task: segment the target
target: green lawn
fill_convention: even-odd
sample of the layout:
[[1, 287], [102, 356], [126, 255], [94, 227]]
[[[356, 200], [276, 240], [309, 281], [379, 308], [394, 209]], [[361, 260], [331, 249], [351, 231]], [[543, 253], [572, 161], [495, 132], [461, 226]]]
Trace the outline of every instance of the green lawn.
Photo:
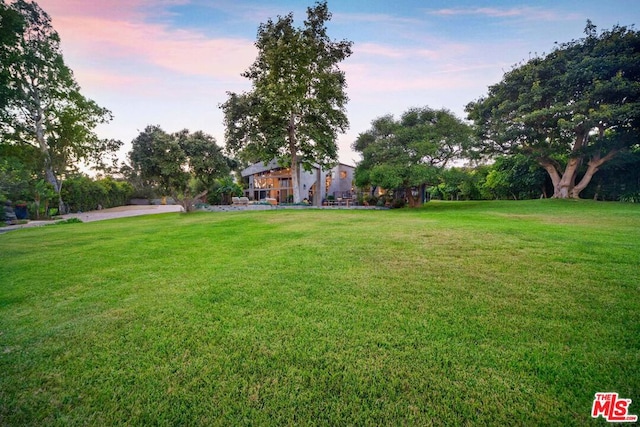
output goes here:
[[380, 211], [328, 210], [290, 210], [156, 215], [109, 221], [25, 229], [0, 235], [0, 425], [305, 425], [605, 425], [604, 419], [591, 420], [590, 411], [595, 392], [614, 391], [633, 401], [629, 412], [640, 415], [640, 205], [539, 200], [522, 202], [431, 202], [424, 209]]

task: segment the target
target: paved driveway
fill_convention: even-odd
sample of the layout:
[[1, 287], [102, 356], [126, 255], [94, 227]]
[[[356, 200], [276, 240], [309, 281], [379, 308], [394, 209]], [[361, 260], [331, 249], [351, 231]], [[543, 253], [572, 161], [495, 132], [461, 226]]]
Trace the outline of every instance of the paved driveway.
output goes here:
[[[87, 222], [105, 220], [125, 217], [183, 211], [182, 205], [131, 205], [99, 210], [79, 213], [67, 214], [62, 216], [63, 219], [78, 218], [83, 222]], [[0, 227], [0, 233], [16, 229], [28, 227], [40, 226], [53, 223], [50, 221], [30, 221], [26, 224], [15, 225]]]
[[78, 218], [84, 222], [88, 222], [118, 218], [143, 215], [184, 211], [181, 205], [130, 205], [129, 206], [125, 206], [86, 212], [62, 215], [64, 219], [74, 218]]

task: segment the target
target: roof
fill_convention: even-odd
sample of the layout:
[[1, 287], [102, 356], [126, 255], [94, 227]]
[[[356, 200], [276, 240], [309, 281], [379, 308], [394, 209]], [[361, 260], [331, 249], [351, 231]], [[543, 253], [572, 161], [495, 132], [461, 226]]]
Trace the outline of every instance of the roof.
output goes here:
[[263, 162], [255, 163], [241, 171], [241, 175], [244, 177], [252, 175], [263, 172], [280, 167], [276, 159], [274, 159], [265, 165]]
[[[262, 162], [255, 163], [251, 165], [243, 170], [241, 172], [242, 177], [245, 177], [275, 169], [282, 168], [278, 163], [277, 159], [273, 159], [268, 163], [266, 165]], [[355, 169], [355, 167], [344, 163], [339, 163], [335, 166], [341, 166]]]

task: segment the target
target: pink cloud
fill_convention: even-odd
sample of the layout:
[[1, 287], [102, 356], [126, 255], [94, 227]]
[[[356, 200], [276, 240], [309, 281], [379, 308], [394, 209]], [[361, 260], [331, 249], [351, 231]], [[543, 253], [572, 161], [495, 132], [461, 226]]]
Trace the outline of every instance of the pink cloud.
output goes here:
[[[249, 66], [255, 57], [256, 51], [251, 41], [240, 39], [210, 39], [197, 32], [184, 30], [171, 30], [161, 25], [121, 21], [106, 21], [95, 18], [85, 18], [81, 20], [69, 19], [60, 19], [63, 44], [88, 53], [114, 58], [130, 58], [136, 61], [146, 61], [153, 65], [186, 75], [204, 75], [214, 77], [226, 77], [237, 76]], [[82, 37], [71, 37], [72, 34], [82, 35]]]
[[250, 40], [227, 38], [210, 38], [197, 31], [172, 29], [162, 24], [145, 23], [140, 9], [148, 13], [150, 8], [157, 10], [160, 6], [182, 3], [186, 0], [136, 0], [132, 1], [120, 0], [102, 0], [98, 2], [89, 2], [85, 0], [68, 0], [62, 8], [59, 2], [51, 0], [42, 0], [42, 6], [52, 16], [54, 28], [60, 33], [65, 54], [83, 58], [95, 58], [103, 62], [114, 61], [141, 62], [153, 67], [160, 67], [180, 74], [230, 78], [235, 78], [251, 64], [256, 54], [255, 48]]
[[39, 0], [38, 4], [54, 18], [58, 16], [70, 16], [77, 17], [90, 16], [99, 17], [106, 20], [132, 19], [142, 17], [154, 13], [161, 13], [166, 6], [184, 4], [188, 4], [190, 0], [101, 0], [97, 1], [77, 0], [67, 0], [63, 1], [55, 0]]

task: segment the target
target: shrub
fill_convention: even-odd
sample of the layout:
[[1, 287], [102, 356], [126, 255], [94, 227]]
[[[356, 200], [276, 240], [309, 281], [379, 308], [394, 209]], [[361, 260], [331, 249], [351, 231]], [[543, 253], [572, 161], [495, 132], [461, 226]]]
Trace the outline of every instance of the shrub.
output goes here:
[[83, 221], [78, 218], [68, 218], [68, 219], [60, 221], [55, 222], [49, 225], [62, 225], [69, 224], [82, 223]]
[[88, 211], [97, 209], [99, 205], [105, 208], [126, 205], [134, 191], [132, 185], [126, 182], [117, 181], [109, 177], [98, 180], [94, 180], [85, 176], [79, 175], [65, 180], [62, 191], [62, 197], [69, 207], [69, 211]]
[[378, 199], [377, 197], [372, 195], [369, 195], [364, 197], [364, 201], [370, 206], [376, 206], [377, 202], [378, 204]]
[[5, 215], [5, 209], [4, 211], [5, 206], [6, 198], [3, 194], [0, 194], [0, 221], [4, 221]]
[[633, 193], [626, 193], [620, 196], [619, 201], [629, 203], [640, 203], [640, 192], [634, 192], [636, 193], [631, 192]]
[[392, 203], [392, 208], [401, 208], [405, 207], [406, 203], [404, 199], [395, 199]]

